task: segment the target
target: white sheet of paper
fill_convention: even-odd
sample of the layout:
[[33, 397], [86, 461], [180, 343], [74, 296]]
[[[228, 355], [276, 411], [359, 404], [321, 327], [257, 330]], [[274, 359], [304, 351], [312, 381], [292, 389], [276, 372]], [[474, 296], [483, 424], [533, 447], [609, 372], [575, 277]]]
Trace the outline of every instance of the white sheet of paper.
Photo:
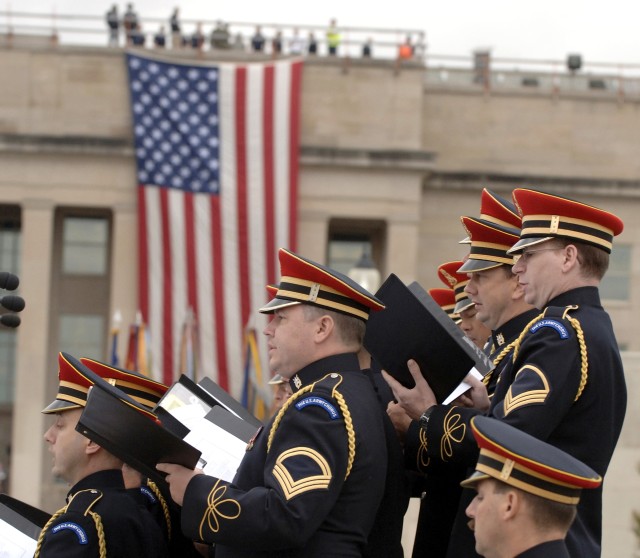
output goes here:
[[205, 473], [228, 482], [232, 481], [239, 465], [245, 455], [247, 443], [243, 441], [208, 420], [200, 420], [193, 424], [191, 430], [184, 440], [202, 452], [201, 459], [207, 463], [203, 468]]
[[[459, 396], [464, 393], [472, 387], [464, 381], [459, 384], [443, 402], [443, 404], [449, 404]], [[483, 377], [474, 366], [473, 368], [468, 372], [481, 381]]]
[[28, 536], [5, 521], [0, 521], [0, 558], [29, 558], [33, 557], [37, 545], [37, 541]]

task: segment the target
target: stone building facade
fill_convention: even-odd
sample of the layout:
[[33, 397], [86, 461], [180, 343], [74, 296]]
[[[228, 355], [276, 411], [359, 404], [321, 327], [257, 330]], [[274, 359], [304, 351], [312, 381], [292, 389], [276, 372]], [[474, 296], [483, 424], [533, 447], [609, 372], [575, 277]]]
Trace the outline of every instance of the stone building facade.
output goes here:
[[[625, 231], [619, 236], [605, 305], [611, 314], [624, 355], [630, 396], [625, 430], [605, 485], [605, 558], [632, 557], [635, 545], [630, 518], [640, 481], [635, 464], [640, 460], [638, 381], [640, 339], [635, 333], [635, 317], [640, 311], [640, 141], [640, 98], [624, 98], [610, 90], [550, 91], [512, 87], [493, 90], [441, 79], [442, 73], [411, 62], [399, 67], [393, 60], [307, 60], [303, 71], [299, 211], [299, 252], [320, 262], [331, 260], [332, 248], [351, 241], [369, 246], [383, 277], [392, 271], [407, 282], [417, 280], [426, 288], [437, 286], [436, 269], [439, 264], [465, 255], [459, 215], [477, 213], [481, 188], [487, 186], [507, 197], [512, 188], [523, 185], [569, 195], [616, 212], [625, 222]], [[0, 216], [19, 225], [20, 239], [17, 261], [27, 308], [15, 339], [14, 397], [0, 408], [0, 448], [10, 447], [10, 491], [17, 497], [51, 511], [58, 507], [67, 488], [51, 480], [49, 461], [42, 435], [48, 423], [40, 411], [55, 394], [57, 351], [69, 349], [69, 315], [76, 326], [101, 327], [105, 334], [100, 346], [76, 345], [106, 359], [109, 319], [118, 308], [125, 324], [133, 321], [136, 308], [136, 181], [124, 56], [118, 49], [14, 45], [0, 50], [0, 71], [5, 77], [0, 93]], [[97, 258], [91, 271], [71, 278], [63, 272], [62, 248], [73, 228], [89, 217], [102, 223], [87, 240]]]

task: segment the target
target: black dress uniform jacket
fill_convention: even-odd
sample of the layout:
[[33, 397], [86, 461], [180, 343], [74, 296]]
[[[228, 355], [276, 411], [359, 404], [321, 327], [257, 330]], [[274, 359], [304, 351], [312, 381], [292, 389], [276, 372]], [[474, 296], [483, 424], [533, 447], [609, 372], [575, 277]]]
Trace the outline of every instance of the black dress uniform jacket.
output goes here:
[[171, 498], [168, 486], [164, 483], [155, 483], [147, 479], [140, 488], [134, 489], [137, 493], [137, 498], [148, 511], [160, 528], [168, 547], [169, 558], [198, 558], [202, 555], [196, 550], [193, 542], [182, 534], [180, 523], [181, 508]]
[[524, 553], [519, 554], [514, 558], [570, 558], [570, 555], [564, 542], [565, 541], [552, 541], [543, 543], [525, 551]]
[[[626, 408], [626, 387], [620, 355], [610, 319], [602, 307], [597, 287], [580, 287], [566, 292], [553, 299], [539, 318], [522, 333], [512, 355], [502, 370], [490, 407], [489, 414], [559, 448], [582, 461], [601, 475], [605, 474], [621, 430]], [[426, 473], [431, 467], [464, 463], [472, 467], [477, 458], [478, 450], [468, 424], [475, 411], [453, 406], [437, 405], [431, 414], [426, 433], [421, 430], [417, 448], [413, 448], [414, 462]], [[570, 554], [583, 558], [600, 557], [602, 518], [602, 487], [582, 492], [578, 513], [566, 540]], [[449, 556], [459, 556], [452, 547], [456, 539], [452, 537], [449, 550]]]
[[125, 489], [121, 469], [96, 472], [86, 477], [73, 486], [67, 497], [68, 506], [65, 512], [55, 518], [46, 527], [40, 550], [39, 558], [62, 557], [66, 558], [81, 557], [100, 557], [100, 536], [94, 517], [99, 515], [99, 523], [103, 531], [107, 558], [129, 557], [134, 558], [140, 557], [159, 558], [168, 556], [165, 541], [162, 532], [151, 516]]
[[387, 465], [385, 434], [380, 406], [370, 381], [359, 369], [356, 354], [343, 354], [321, 359], [299, 371], [291, 380], [294, 393], [282, 409], [259, 435], [241, 463], [232, 484], [210, 476], [198, 475], [189, 482], [183, 502], [182, 527], [185, 534], [196, 540], [216, 544], [215, 558], [242, 557], [361, 557], [383, 495]]

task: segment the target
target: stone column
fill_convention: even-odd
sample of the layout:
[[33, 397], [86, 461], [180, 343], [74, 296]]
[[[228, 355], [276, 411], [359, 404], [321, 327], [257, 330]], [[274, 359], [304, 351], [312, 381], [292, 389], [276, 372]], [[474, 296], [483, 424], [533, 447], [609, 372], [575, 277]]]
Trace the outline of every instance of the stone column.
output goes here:
[[13, 419], [10, 492], [13, 496], [36, 506], [41, 506], [41, 481], [45, 464], [46, 450], [43, 435], [49, 423], [40, 412], [48, 403], [47, 387], [50, 383], [48, 377], [57, 371], [56, 363], [50, 361], [49, 344], [49, 323], [50, 317], [49, 300], [51, 285], [52, 252], [54, 223], [54, 207], [51, 199], [29, 199], [22, 204], [21, 234], [22, 238], [20, 274], [21, 292], [26, 301], [26, 307], [22, 314], [22, 323], [18, 329], [15, 387], [15, 401]]

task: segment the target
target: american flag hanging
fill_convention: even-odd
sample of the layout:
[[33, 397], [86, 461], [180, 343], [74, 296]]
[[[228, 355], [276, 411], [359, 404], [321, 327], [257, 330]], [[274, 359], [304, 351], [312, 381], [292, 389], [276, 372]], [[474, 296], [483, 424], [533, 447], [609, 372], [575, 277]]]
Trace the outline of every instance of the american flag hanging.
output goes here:
[[193, 311], [199, 335], [199, 371], [236, 396], [242, 387], [244, 327], [253, 312], [266, 301], [265, 284], [278, 281], [277, 249], [282, 247], [296, 248], [299, 102], [302, 63], [298, 59], [246, 64], [198, 64], [127, 54], [137, 163], [139, 234], [139, 285], [140, 307], [149, 331], [152, 373], [155, 378], [171, 385], [177, 375], [181, 329], [190, 307]]

